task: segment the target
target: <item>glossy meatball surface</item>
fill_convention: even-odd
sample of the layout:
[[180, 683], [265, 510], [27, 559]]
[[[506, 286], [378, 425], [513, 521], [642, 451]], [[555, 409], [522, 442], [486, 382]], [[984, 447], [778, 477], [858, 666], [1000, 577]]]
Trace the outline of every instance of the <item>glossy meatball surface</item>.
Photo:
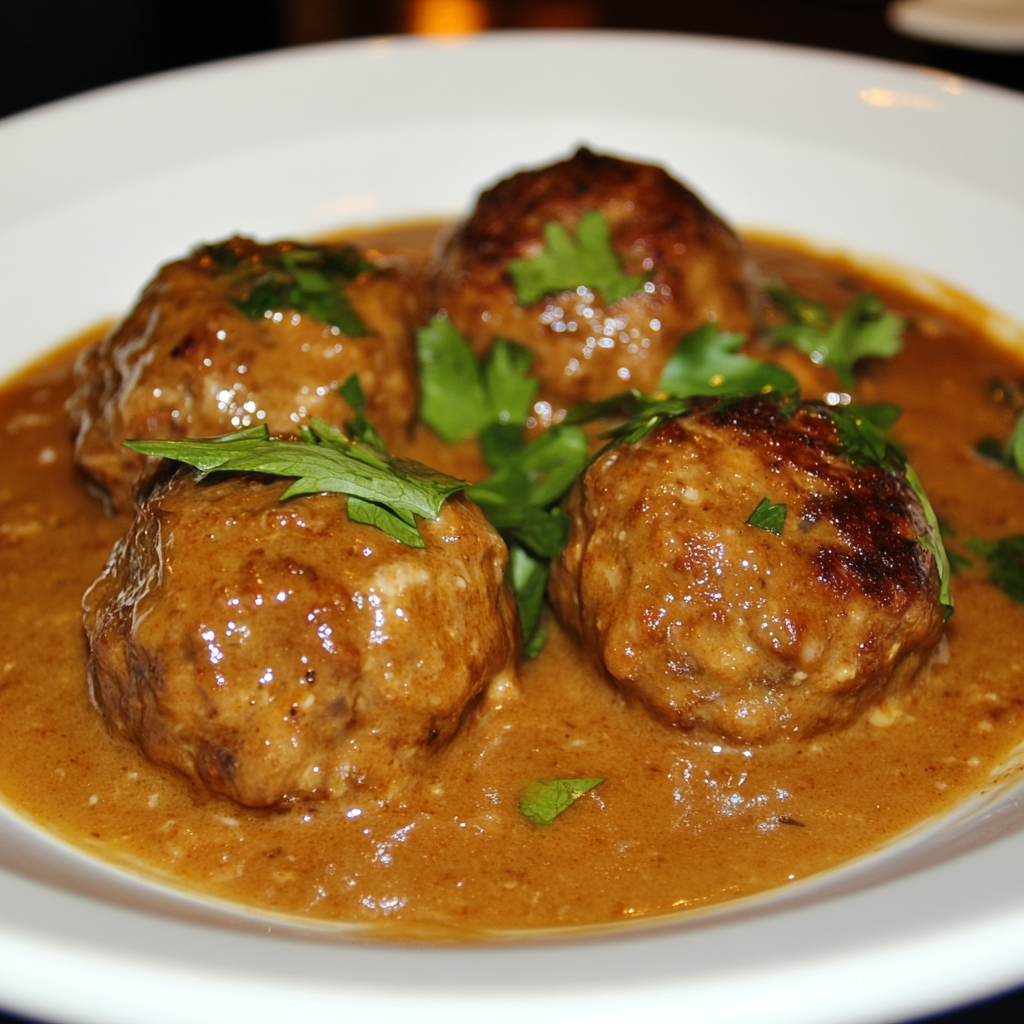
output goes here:
[[293, 433], [314, 414], [335, 424], [351, 413], [336, 388], [355, 372], [367, 397], [369, 415], [386, 439], [406, 429], [415, 415], [419, 397], [411, 334], [421, 315], [421, 293], [417, 284], [394, 267], [362, 272], [341, 286], [366, 333], [350, 337], [336, 325], [289, 308], [243, 311], [237, 302], [238, 267], [225, 269], [209, 252], [229, 249], [243, 271], [272, 265], [275, 258], [298, 248], [295, 243], [260, 244], [237, 237], [217, 247], [203, 247], [187, 259], [167, 264], [144, 290], [136, 306], [101, 344], [83, 353], [76, 368], [76, 390], [68, 406], [76, 431], [75, 461], [120, 511], [131, 510], [133, 485], [153, 463], [122, 446], [124, 439], [216, 436], [252, 424], [266, 423], [274, 435]]
[[[573, 158], [542, 169], [517, 173], [482, 194], [471, 217], [454, 232], [440, 258], [436, 300], [479, 354], [487, 351], [495, 338], [509, 338], [531, 348], [537, 356], [531, 372], [543, 380], [542, 394], [563, 405], [605, 397], [630, 387], [654, 392], [663, 367], [683, 335], [711, 320], [728, 330], [749, 330], [751, 299], [743, 247], [734, 233], [691, 192], [660, 168], [579, 150]], [[599, 209], [609, 225], [612, 248], [626, 274], [646, 274], [647, 285], [613, 303], [588, 288], [550, 294], [526, 307], [519, 306], [509, 271], [510, 260], [533, 257], [544, 248], [543, 229], [553, 220], [574, 231], [582, 215]]]
[[[837, 450], [835, 425], [825, 413], [803, 408], [787, 421], [771, 401], [745, 398], [720, 408], [705, 402], [693, 413], [667, 422], [642, 441], [606, 452], [578, 481], [568, 503], [573, 529], [566, 549], [551, 569], [550, 597], [560, 618], [596, 655], [615, 682], [669, 724], [738, 742], [763, 742], [811, 734], [849, 722], [876, 701], [906, 685], [942, 634], [943, 619], [933, 558], [917, 540], [926, 526], [919, 503], [903, 481], [872, 467], [853, 467]], [[781, 535], [745, 523], [763, 498], [788, 507]]]
[[245, 805], [267, 806], [296, 797], [332, 798], [359, 784], [393, 792], [453, 736], [472, 701], [494, 682], [513, 686], [520, 631], [514, 601], [504, 579], [507, 549], [476, 508], [459, 498], [446, 501], [437, 522], [420, 521], [425, 549], [408, 548], [376, 528], [348, 521], [345, 497], [331, 494], [278, 501], [290, 481], [257, 477], [210, 477], [200, 482], [191, 471], [181, 471], [152, 493], [84, 601], [93, 698], [112, 728], [136, 742], [148, 756]]

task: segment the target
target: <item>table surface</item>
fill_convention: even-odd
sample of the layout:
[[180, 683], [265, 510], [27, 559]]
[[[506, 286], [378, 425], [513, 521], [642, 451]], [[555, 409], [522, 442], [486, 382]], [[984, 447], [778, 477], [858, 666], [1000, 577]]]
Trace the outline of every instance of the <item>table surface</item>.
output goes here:
[[[45, 4], [0, 3], [0, 116], [120, 80], [210, 60], [330, 39], [395, 33], [421, 26], [430, 0], [383, 0], [370, 4], [354, 0], [92, 0], [50, 0]], [[717, 0], [713, 5], [690, 0], [492, 0], [467, 0], [465, 6], [481, 25], [491, 28], [614, 28], [692, 32], [784, 42], [828, 48], [930, 66], [1024, 92], [1024, 54], [996, 54], [936, 45], [899, 36], [885, 22], [886, 0]], [[1024, 1019], [1023, 988], [977, 1005], [928, 1019], [936, 1024], [1020, 1024]], [[25, 1019], [0, 1011], [0, 1024], [17, 1024]]]

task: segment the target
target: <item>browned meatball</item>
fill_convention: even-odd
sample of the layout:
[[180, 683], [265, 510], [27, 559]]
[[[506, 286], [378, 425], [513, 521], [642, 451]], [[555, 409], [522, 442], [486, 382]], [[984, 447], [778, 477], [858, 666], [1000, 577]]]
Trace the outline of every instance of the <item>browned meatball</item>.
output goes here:
[[215, 475], [200, 482], [191, 471], [181, 471], [151, 494], [84, 600], [93, 698], [112, 728], [136, 742], [149, 757], [247, 805], [268, 806], [295, 797], [332, 798], [359, 784], [391, 792], [451, 738], [468, 706], [491, 684], [513, 686], [519, 635], [515, 602], [504, 579], [507, 549], [476, 507], [459, 498], [447, 500], [437, 521], [420, 521], [425, 549], [408, 548], [376, 528], [348, 521], [345, 497], [329, 494], [278, 502], [289, 481]]
[[[275, 435], [294, 433], [296, 425], [314, 415], [337, 423], [350, 412], [336, 389], [351, 373], [357, 373], [368, 401], [368, 413], [386, 439], [406, 429], [415, 415], [419, 397], [411, 332], [420, 318], [420, 294], [395, 268], [363, 273], [341, 285], [367, 334], [349, 337], [337, 326], [290, 308], [244, 313], [235, 302], [246, 289], [245, 275], [300, 247], [287, 242], [264, 246], [238, 237], [218, 247], [202, 247], [189, 258], [166, 265], [144, 291], [136, 306], [102, 343], [82, 354], [76, 369], [77, 389], [68, 406], [77, 433], [75, 456], [78, 465], [110, 497], [115, 509], [131, 510], [133, 487], [152, 461], [122, 446], [125, 439], [215, 436], [251, 424], [266, 423]], [[230, 251], [239, 265], [225, 267], [209, 253]]]
[[[683, 335], [710, 320], [729, 330], [749, 331], [751, 302], [743, 247], [734, 233], [691, 192], [659, 167], [625, 161], [580, 149], [572, 159], [508, 178], [482, 194], [471, 217], [454, 233], [442, 255], [437, 280], [436, 300], [479, 354], [487, 351], [495, 337], [509, 338], [531, 348], [538, 356], [531, 372], [543, 380], [542, 394], [561, 405], [605, 397], [631, 387], [654, 392], [665, 363]], [[544, 248], [543, 228], [554, 220], [573, 232], [583, 214], [598, 209], [609, 224], [612, 247], [626, 274], [647, 273], [649, 284], [614, 303], [585, 288], [548, 295], [524, 308], [518, 304], [509, 269], [510, 260], [533, 256]]]
[[[599, 458], [578, 482], [568, 504], [572, 527], [569, 543], [551, 570], [550, 596], [560, 618], [595, 652], [620, 688], [640, 698], [665, 722], [701, 733], [746, 742], [765, 742], [848, 723], [871, 704], [906, 684], [942, 635], [943, 619], [934, 560], [917, 539], [926, 527], [920, 504], [902, 480], [872, 467], [856, 468], [838, 454], [835, 425], [825, 413], [803, 408], [788, 422], [768, 400], [745, 399], [721, 408], [702, 403], [695, 413], [669, 421], [639, 443], [614, 449]], [[764, 497], [788, 507], [781, 536], [744, 523]]]

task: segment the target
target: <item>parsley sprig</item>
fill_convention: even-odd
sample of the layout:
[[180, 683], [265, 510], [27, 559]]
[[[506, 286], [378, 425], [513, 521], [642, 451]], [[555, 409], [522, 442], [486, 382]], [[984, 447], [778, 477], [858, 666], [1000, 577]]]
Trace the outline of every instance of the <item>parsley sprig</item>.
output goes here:
[[568, 526], [566, 514], [553, 506], [567, 491], [588, 460], [589, 448], [585, 434], [577, 427], [555, 426], [504, 460], [494, 474], [482, 482], [470, 485], [466, 495], [480, 506], [495, 527], [540, 557], [549, 558], [556, 556], [564, 545]]
[[518, 303], [524, 307], [532, 304], [547, 294], [584, 287], [601, 293], [607, 302], [613, 303], [642, 287], [647, 279], [645, 274], [625, 275], [611, 245], [609, 225], [600, 210], [592, 209], [583, 214], [577, 223], [575, 239], [559, 221], [548, 222], [543, 228], [544, 246], [542, 251], [533, 257], [509, 261], [509, 268], [516, 290]]
[[535, 356], [529, 350], [513, 342], [499, 339], [483, 361], [478, 361], [465, 338], [447, 318], [435, 316], [429, 325], [417, 331], [417, 350], [421, 366], [421, 418], [447, 443], [479, 437], [485, 461], [493, 467], [521, 445], [524, 430], [540, 380], [527, 374]]
[[790, 392], [797, 388], [797, 380], [782, 367], [748, 357], [738, 351], [748, 340], [743, 333], [725, 332], [712, 323], [706, 323], [683, 338], [664, 368], [658, 386], [659, 391], [677, 397], [696, 395], [746, 395], [775, 392]]
[[567, 424], [581, 424], [605, 417], [623, 417], [625, 422], [597, 436], [609, 440], [608, 448], [641, 440], [663, 423], [689, 411], [690, 403], [685, 399], [698, 396], [714, 396], [726, 398], [754, 395], [796, 396], [798, 389], [797, 380], [783, 368], [749, 357], [739, 352], [746, 338], [741, 334], [721, 331], [716, 325], [707, 323], [684, 337], [664, 367], [655, 396], [648, 396], [635, 389], [593, 402], [579, 403], [571, 408], [563, 422]]
[[792, 392], [798, 387], [795, 379], [782, 369], [740, 354], [744, 336], [723, 332], [710, 323], [685, 337], [663, 373], [660, 390], [674, 392], [672, 397], [652, 398], [634, 390], [599, 402], [576, 405], [562, 425], [553, 427], [524, 448], [524, 427], [540, 382], [528, 374], [534, 354], [512, 342], [497, 340], [485, 360], [477, 360], [468, 342], [447, 318], [435, 317], [417, 336], [422, 391], [421, 418], [448, 443], [479, 437], [483, 456], [495, 472], [486, 480], [468, 487], [467, 492], [510, 547], [508, 578], [518, 601], [527, 658], [538, 654], [544, 638], [538, 627], [550, 561], [560, 553], [568, 537], [569, 521], [557, 505], [588, 461], [588, 441], [576, 425], [605, 416], [625, 416], [628, 422], [606, 434], [616, 444], [639, 440], [666, 419], [685, 413], [690, 408], [684, 396], [711, 394], [725, 397], [746, 393]]
[[808, 299], [778, 285], [770, 285], [765, 292], [776, 308], [787, 316], [788, 323], [768, 328], [768, 338], [775, 343], [792, 345], [818, 365], [830, 366], [835, 369], [845, 387], [851, 387], [855, 384], [854, 365], [864, 357], [890, 358], [902, 351], [903, 345], [900, 335], [907, 325], [905, 320], [889, 312], [877, 296], [861, 295], [851, 302], [836, 322], [825, 305]]
[[543, 631], [538, 628], [551, 559], [560, 553], [568, 537], [569, 520], [558, 504], [588, 460], [588, 438], [577, 427], [555, 426], [524, 446], [525, 427], [540, 381], [528, 375], [534, 353], [512, 342], [498, 339], [485, 359], [478, 361], [467, 341], [447, 318], [436, 317], [416, 334], [421, 369], [421, 418], [448, 443], [479, 437], [483, 458], [494, 471], [490, 477], [467, 488], [467, 494], [504, 538], [509, 550], [508, 581], [517, 599], [527, 658], [537, 656], [544, 642]]
[[1001, 443], [997, 438], [988, 437], [984, 438], [977, 443], [975, 450], [984, 458], [1015, 470], [1019, 474], [1024, 476], [1024, 411], [1022, 411], [1017, 420], [1007, 440]]
[[578, 425], [605, 418], [624, 417], [624, 422], [597, 435], [600, 439], [608, 439], [609, 443], [602, 451], [624, 444], [636, 443], [646, 437], [664, 422], [687, 413], [692, 404], [684, 398], [655, 398], [633, 389], [597, 401], [578, 403], [569, 409], [563, 423], [567, 425]]
[[544, 637], [538, 626], [546, 585], [550, 560], [560, 553], [568, 538], [569, 520], [558, 504], [588, 461], [589, 447], [586, 435], [577, 427], [555, 426], [502, 460], [492, 476], [467, 488], [467, 496], [479, 505], [490, 522], [501, 533], [509, 548], [509, 582], [517, 599], [525, 644], [524, 655], [533, 658], [542, 648]]
[[345, 399], [356, 415], [346, 423], [346, 431], [350, 437], [371, 447], [385, 455], [389, 454], [387, 446], [366, 415], [366, 398], [357, 375], [353, 373], [338, 389], [340, 396]]
[[989, 580], [1017, 601], [1024, 605], [1024, 535], [1014, 535], [998, 540], [983, 540], [976, 538], [968, 538], [966, 542], [970, 548], [985, 559], [989, 572]]
[[205, 473], [217, 471], [260, 473], [296, 479], [281, 495], [281, 501], [304, 494], [339, 493], [346, 495], [349, 520], [376, 526], [403, 544], [418, 548], [426, 547], [415, 516], [435, 521], [446, 498], [468, 486], [466, 482], [440, 473], [418, 463], [393, 457], [381, 448], [357, 438], [353, 429], [348, 435], [314, 416], [297, 441], [271, 437], [265, 424], [213, 438], [172, 440], [126, 440], [125, 445], [142, 454], [164, 457], [190, 465]]
[[887, 403], [820, 406], [834, 421], [842, 444], [842, 454], [857, 466], [874, 466], [890, 474], [904, 479], [920, 503], [926, 522], [925, 531], [918, 536], [918, 542], [933, 556], [939, 580], [939, 601], [944, 606], [946, 619], [952, 615], [954, 608], [951, 586], [952, 571], [943, 540], [939, 521], [917, 473], [907, 460], [905, 451], [901, 446], [883, 433], [901, 414], [900, 407]]
[[376, 266], [362, 258], [354, 247], [334, 248], [296, 245], [292, 247], [261, 246], [252, 257], [243, 258], [230, 241], [205, 247], [203, 251], [218, 267], [217, 276], [227, 280], [231, 302], [251, 319], [259, 319], [271, 312], [291, 309], [327, 323], [351, 337], [365, 336], [369, 331], [352, 306], [343, 284], [364, 272], [376, 270]]

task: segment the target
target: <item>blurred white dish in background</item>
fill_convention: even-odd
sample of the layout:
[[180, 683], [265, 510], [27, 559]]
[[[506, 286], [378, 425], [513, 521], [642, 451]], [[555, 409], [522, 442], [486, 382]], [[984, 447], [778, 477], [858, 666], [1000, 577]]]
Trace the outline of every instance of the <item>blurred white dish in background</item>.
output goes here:
[[899, 0], [887, 8], [887, 19], [893, 28], [904, 35], [944, 44], [968, 48], [1001, 52], [1024, 52], [1024, 0]]
[[[1002, 312], [1005, 341], [1019, 346], [1024, 307], [1024, 99], [940, 73], [814, 51], [673, 36], [509, 33], [456, 42], [385, 39], [262, 56], [143, 80], [16, 117], [0, 126], [0, 306], [4, 311], [0, 374], [7, 375], [76, 330], [125, 308], [155, 266], [203, 240], [241, 231], [265, 237], [316, 234], [347, 224], [458, 214], [480, 189], [514, 167], [541, 164], [580, 144], [665, 164], [737, 225], [773, 228], [907, 265], [953, 282]], [[43, 1019], [137, 1023], [298, 1020], [542, 1021], [700, 1020], [821, 1024], [894, 1020], [932, 1012], [1024, 981], [1024, 788], [1003, 788], [859, 862], [680, 923], [558, 943], [500, 947], [382, 947], [331, 942], [344, 935], [195, 899], [136, 879], [64, 846], [9, 810], [0, 813], [0, 1005]]]

